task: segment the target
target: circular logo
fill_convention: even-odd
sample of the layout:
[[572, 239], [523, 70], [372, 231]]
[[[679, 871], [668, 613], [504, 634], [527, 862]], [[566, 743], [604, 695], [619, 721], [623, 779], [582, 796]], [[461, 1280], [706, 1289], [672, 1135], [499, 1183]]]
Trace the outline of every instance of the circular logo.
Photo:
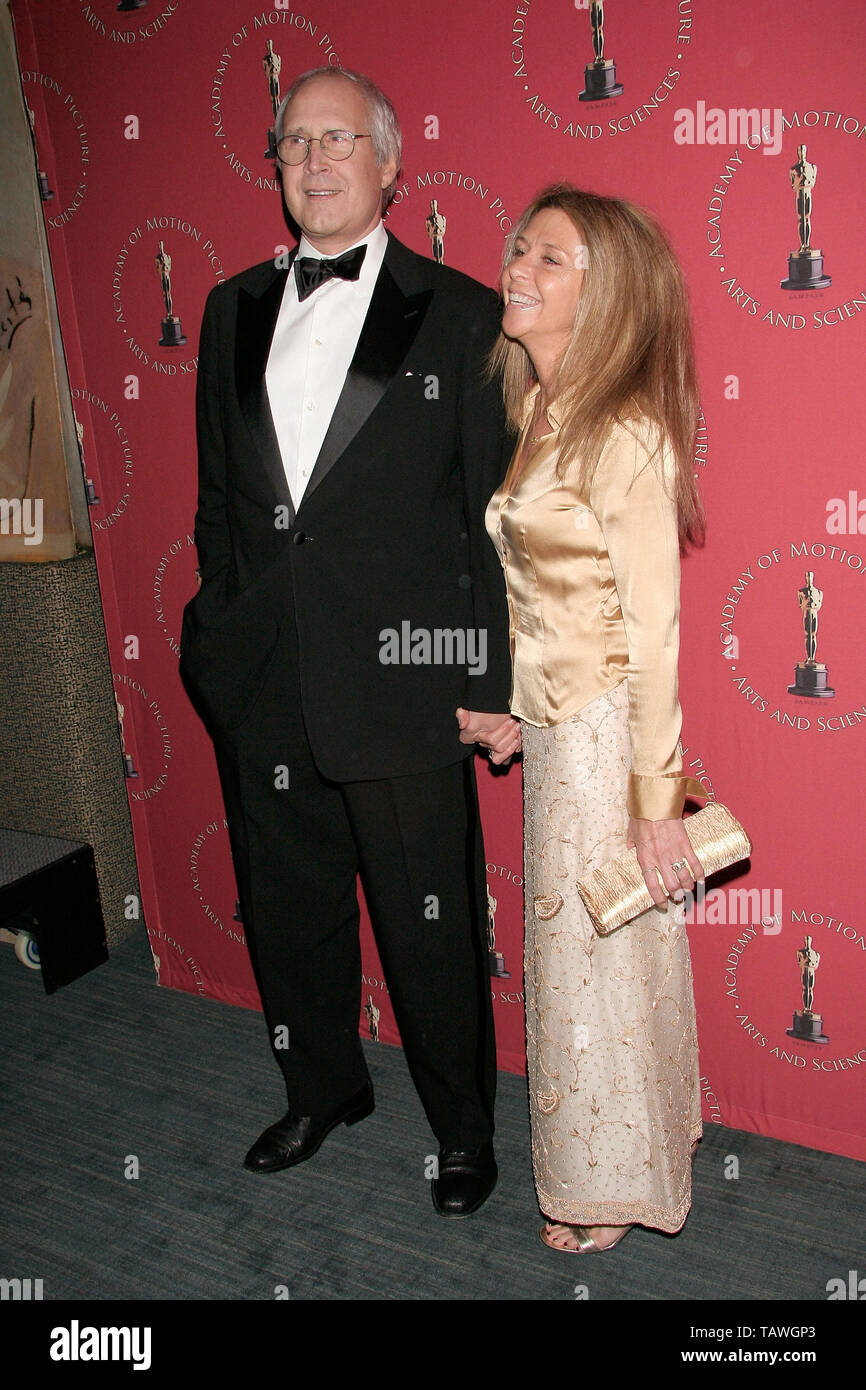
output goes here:
[[157, 980], [160, 984], [160, 971], [167, 952], [172, 951], [181, 962], [192, 978], [196, 991], [202, 995], [206, 994], [203, 977], [197, 961], [170, 935], [162, 930], [148, 927], [147, 931], [157, 974]]
[[581, 0], [572, 8], [555, 0], [517, 0], [513, 5], [510, 49], [512, 90], [522, 103], [527, 121], [576, 142], [626, 136], [666, 109], [682, 73], [695, 34], [691, 0], [674, 0], [638, 7], [637, 18], [621, 3], [594, 4]]
[[858, 1014], [852, 1015], [851, 1002], [862, 994], [851, 984], [866, 951], [866, 940], [861, 929], [833, 915], [800, 907], [788, 911], [782, 932], [776, 922], [769, 926], [755, 923], [734, 928], [723, 968], [724, 991], [734, 1022], [757, 1049], [783, 1066], [823, 1076], [836, 1075], [859, 1069], [866, 1060], [866, 1041]]
[[[122, 748], [123, 766], [130, 798], [137, 802], [151, 800], [162, 790], [168, 781], [172, 754], [172, 746], [168, 727], [157, 700], [150, 698], [147, 691], [139, 681], [125, 674], [114, 673], [115, 696]], [[160, 772], [154, 777], [153, 769], [157, 764]], [[143, 710], [144, 719], [137, 715], [138, 710]], [[131, 724], [135, 730], [134, 742], [131, 734]]]
[[497, 936], [497, 921], [521, 921], [523, 914], [523, 876], [506, 867], [489, 861], [486, 865], [487, 881], [487, 962], [490, 976], [493, 1002], [524, 1005], [524, 991], [520, 988], [513, 988], [505, 982], [516, 976], [517, 981], [522, 979], [522, 957], [515, 963], [513, 955], [520, 948], [512, 945], [507, 953], [501, 930]]
[[228, 844], [228, 822], [224, 817], [205, 825], [197, 835], [190, 849], [189, 869], [193, 890], [199, 901], [200, 909], [209, 922], [216, 926], [222, 937], [241, 945], [245, 944], [240, 904], [236, 897]]
[[490, 283], [491, 272], [498, 274], [499, 265], [491, 261], [487, 249], [479, 242], [477, 217], [479, 210], [498, 230], [504, 238], [514, 223], [502, 195], [485, 175], [456, 169], [425, 169], [399, 183], [387, 215], [387, 224], [408, 244], [422, 248], [435, 262], [455, 265], [459, 254], [459, 268], [466, 273], [473, 274], [483, 283]]
[[125, 342], [136, 360], [159, 378], [181, 378], [196, 371], [199, 357], [191, 350], [185, 329], [191, 314], [198, 325], [200, 267], [202, 258], [216, 283], [225, 279], [222, 261], [206, 231], [188, 219], [172, 214], [153, 214], [130, 230], [117, 253], [112, 274], [112, 310]]
[[[41, 72], [22, 70], [21, 75], [27, 112], [33, 133], [37, 154], [39, 187], [48, 226], [54, 230], [61, 229], [73, 218], [86, 197], [91, 159], [90, 141], [85, 120], [73, 94], [54, 78]], [[49, 158], [41, 122], [30, 105], [30, 92], [37, 87], [50, 127], [53, 160]]]
[[332, 37], [332, 27], [321, 18], [280, 5], [252, 16], [221, 43], [213, 68], [210, 95], [210, 118], [214, 139], [227, 167], [245, 185], [272, 193], [280, 188], [275, 161], [274, 118], [284, 91], [295, 74], [317, 66], [340, 66], [340, 58]]
[[848, 732], [866, 722], [866, 707], [859, 668], [859, 649], [851, 639], [852, 630], [861, 630], [865, 558], [848, 543], [801, 540], [784, 542], [750, 559], [732, 580], [720, 606], [720, 651], [733, 689], [756, 715], [776, 728], [813, 736]]
[[131, 502], [134, 469], [131, 443], [118, 414], [104, 399], [83, 387], [72, 387], [71, 392], [73, 401], [82, 403], [74, 413], [92, 527], [97, 532], [107, 531], [125, 515]]
[[750, 320], [783, 332], [821, 332], [860, 321], [866, 305], [866, 290], [860, 272], [860, 249], [850, 221], [852, 190], [859, 187], [861, 146], [866, 124], [860, 117], [831, 111], [771, 108], [708, 109], [698, 102], [695, 129], [707, 144], [714, 130], [719, 132], [720, 154], [716, 177], [706, 202], [706, 237], [708, 254], [721, 288], [733, 307]]

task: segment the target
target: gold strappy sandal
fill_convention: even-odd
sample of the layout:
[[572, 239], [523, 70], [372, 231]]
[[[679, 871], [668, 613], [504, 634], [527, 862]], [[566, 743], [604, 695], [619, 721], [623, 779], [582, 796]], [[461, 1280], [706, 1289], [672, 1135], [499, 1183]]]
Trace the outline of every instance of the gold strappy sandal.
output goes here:
[[[545, 1223], [540, 1229], [539, 1234], [542, 1242], [550, 1248], [563, 1253], [575, 1254], [582, 1253], [601, 1252], [612, 1249], [621, 1242], [632, 1228], [628, 1227], [614, 1240], [608, 1246], [599, 1246], [587, 1232], [587, 1228], [554, 1221]], [[549, 1224], [568, 1227], [577, 1242], [577, 1249], [557, 1245], [550, 1240], [547, 1228]]]

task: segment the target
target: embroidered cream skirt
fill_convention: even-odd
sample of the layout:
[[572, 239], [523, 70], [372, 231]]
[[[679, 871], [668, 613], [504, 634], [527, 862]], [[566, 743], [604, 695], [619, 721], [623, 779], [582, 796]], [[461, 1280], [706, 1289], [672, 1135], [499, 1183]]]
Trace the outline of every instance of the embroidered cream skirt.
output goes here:
[[576, 879], [626, 849], [628, 776], [631, 760], [626, 680], [562, 723], [546, 729], [522, 723], [525, 831], [525, 994], [533, 1167], [540, 1208], [552, 1220], [583, 1225], [641, 1224], [671, 1233], [683, 1226], [691, 1203], [691, 1146], [702, 1134], [698, 1053], [692, 974], [687, 934], [671, 902], [665, 911], [653, 907], [605, 939], [596, 934], [576, 889]]

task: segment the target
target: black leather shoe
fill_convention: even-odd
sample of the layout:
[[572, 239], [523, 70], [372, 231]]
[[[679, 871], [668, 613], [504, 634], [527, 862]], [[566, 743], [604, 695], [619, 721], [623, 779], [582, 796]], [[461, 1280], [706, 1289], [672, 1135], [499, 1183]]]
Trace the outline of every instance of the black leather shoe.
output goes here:
[[298, 1164], [315, 1154], [328, 1134], [340, 1123], [351, 1125], [368, 1116], [374, 1109], [372, 1085], [368, 1082], [337, 1109], [330, 1112], [323, 1117], [297, 1116], [290, 1111], [279, 1121], [266, 1129], [248, 1152], [244, 1161], [244, 1168], [257, 1173], [270, 1173]]
[[439, 1150], [438, 1177], [432, 1180], [432, 1198], [435, 1209], [441, 1215], [451, 1217], [464, 1217], [477, 1210], [483, 1204], [495, 1187], [498, 1173], [492, 1142], [473, 1150]]

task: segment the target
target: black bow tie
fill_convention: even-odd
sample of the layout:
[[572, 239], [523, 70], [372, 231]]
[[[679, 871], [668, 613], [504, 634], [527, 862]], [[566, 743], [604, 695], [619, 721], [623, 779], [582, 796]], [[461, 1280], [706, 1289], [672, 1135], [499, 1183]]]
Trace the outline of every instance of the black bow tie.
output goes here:
[[333, 259], [322, 259], [311, 257], [295, 258], [294, 269], [299, 301], [302, 301], [329, 279], [337, 277], [348, 281], [358, 281], [367, 248], [365, 244], [344, 253]]

